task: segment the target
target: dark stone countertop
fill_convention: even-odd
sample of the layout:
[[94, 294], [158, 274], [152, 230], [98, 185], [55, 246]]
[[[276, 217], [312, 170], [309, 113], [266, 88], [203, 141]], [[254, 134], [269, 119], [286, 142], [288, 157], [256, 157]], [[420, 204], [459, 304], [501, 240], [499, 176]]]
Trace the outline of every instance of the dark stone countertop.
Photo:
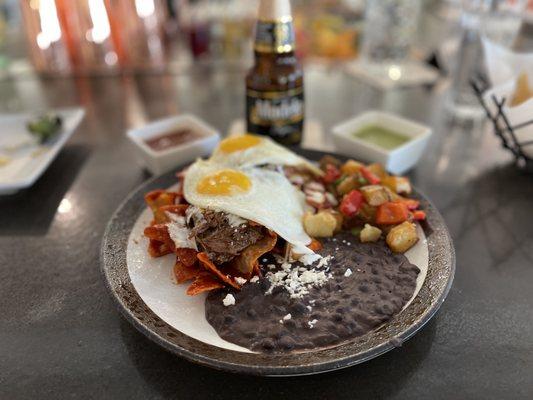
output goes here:
[[442, 105], [445, 82], [431, 88], [405, 89], [382, 94], [334, 70], [311, 67], [306, 70], [307, 118], [323, 123], [323, 134], [315, 130], [305, 144], [325, 149], [332, 145], [328, 132], [334, 123], [371, 108], [385, 109], [432, 125], [435, 133], [422, 161], [410, 176], [419, 189], [432, 199], [444, 216], [454, 239], [457, 253], [456, 280], [445, 303], [432, 321], [400, 348], [364, 364], [330, 374], [298, 378], [270, 379], [227, 374], [195, 365], [171, 355], [141, 335], [121, 317], [105, 287], [99, 268], [99, 249], [106, 222], [126, 195], [149, 176], [135, 162], [124, 134], [126, 129], [173, 113], [193, 112], [223, 131], [244, 112], [243, 70], [218, 71], [201, 68], [179, 74], [46, 80], [24, 77], [0, 82], [0, 109], [5, 111], [77, 105], [87, 108], [84, 123], [36, 185], [15, 195], [0, 198], [0, 285], [2, 317], [0, 321], [0, 399], [68, 398], [195, 398], [262, 399], [269, 398], [314, 399], [392, 398], [473, 399], [532, 398], [533, 389], [533, 177], [516, 170], [487, 125], [453, 126], [446, 120]]

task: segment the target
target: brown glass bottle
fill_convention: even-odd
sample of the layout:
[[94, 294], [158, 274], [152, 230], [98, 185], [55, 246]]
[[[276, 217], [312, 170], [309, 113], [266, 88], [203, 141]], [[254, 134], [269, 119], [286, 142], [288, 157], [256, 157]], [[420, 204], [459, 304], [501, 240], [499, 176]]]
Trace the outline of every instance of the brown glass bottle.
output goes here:
[[293, 145], [301, 143], [304, 118], [304, 99], [303, 70], [295, 55], [294, 33], [290, 11], [289, 0], [261, 0], [254, 47], [255, 57], [255, 63], [246, 77], [246, 107], [247, 129], [249, 133], [269, 136], [280, 143], [287, 145]]

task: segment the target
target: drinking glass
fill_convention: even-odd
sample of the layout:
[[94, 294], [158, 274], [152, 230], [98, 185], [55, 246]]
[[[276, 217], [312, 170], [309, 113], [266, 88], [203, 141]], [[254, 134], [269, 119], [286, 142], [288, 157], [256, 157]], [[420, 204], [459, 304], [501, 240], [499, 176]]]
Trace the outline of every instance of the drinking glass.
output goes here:
[[462, 0], [462, 11], [461, 18], [462, 36], [456, 63], [452, 73], [452, 83], [448, 107], [453, 116], [462, 119], [477, 118], [483, 116], [484, 112], [470, 85], [471, 80], [485, 73], [485, 69], [481, 39], [483, 37], [508, 48], [513, 44], [521, 24], [523, 12], [526, 5], [526, 0]]
[[392, 64], [401, 64], [409, 55], [412, 42], [416, 30], [420, 8], [420, 0], [386, 0], [372, 1], [366, 1], [365, 24], [362, 49], [362, 56], [367, 62], [379, 64], [385, 63]]
[[411, 47], [417, 28], [421, 5], [420, 0], [366, 0], [365, 21], [360, 61], [367, 72], [379, 79], [398, 81], [407, 77], [412, 71], [413, 62], [410, 58]]

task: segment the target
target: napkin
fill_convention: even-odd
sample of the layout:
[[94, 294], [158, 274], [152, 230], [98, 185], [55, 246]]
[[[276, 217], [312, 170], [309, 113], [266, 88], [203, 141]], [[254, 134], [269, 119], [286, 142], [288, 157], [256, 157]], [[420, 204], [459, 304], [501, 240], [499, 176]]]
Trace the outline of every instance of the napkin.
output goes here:
[[[512, 107], [511, 102], [514, 97], [520, 75], [525, 74], [527, 77], [532, 95], [533, 95], [533, 53], [518, 53], [503, 47], [485, 38], [483, 42], [485, 61], [489, 77], [492, 87], [484, 95], [484, 99], [492, 115], [496, 116], [498, 109], [494, 101], [495, 97], [499, 102], [505, 98], [506, 100], [503, 110], [511, 126], [517, 126], [533, 120], [533, 96], [524, 102]], [[533, 141], [533, 123], [514, 130], [516, 136], [519, 143], [524, 143], [528, 141]], [[533, 158], [533, 144], [522, 147], [522, 151], [528, 156]]]

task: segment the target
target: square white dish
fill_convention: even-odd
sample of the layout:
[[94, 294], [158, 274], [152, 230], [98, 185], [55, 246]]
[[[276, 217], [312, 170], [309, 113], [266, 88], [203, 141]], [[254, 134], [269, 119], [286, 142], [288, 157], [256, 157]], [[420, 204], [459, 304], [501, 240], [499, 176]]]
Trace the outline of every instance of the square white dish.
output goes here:
[[[342, 154], [353, 157], [361, 161], [382, 163], [389, 172], [396, 174], [402, 174], [414, 167], [421, 157], [430, 137], [432, 132], [430, 127], [421, 124], [392, 114], [379, 111], [368, 111], [332, 127], [333, 139], [337, 151]], [[354, 136], [354, 133], [364, 127], [371, 125], [385, 128], [406, 136], [410, 138], [408, 142], [392, 150], [388, 150], [362, 140]]]
[[6, 164], [0, 167], [0, 195], [12, 194], [20, 190], [31, 186], [44, 172], [55, 158], [61, 149], [74, 132], [82, 120], [85, 112], [82, 108], [53, 109], [48, 112], [59, 115], [62, 119], [62, 126], [61, 131], [44, 145], [32, 143], [32, 138], [27, 130], [26, 125], [29, 121], [40, 114], [31, 112], [14, 114], [0, 114], [0, 155], [6, 158]]
[[[152, 174], [157, 175], [166, 172], [179, 165], [193, 161], [197, 158], [206, 156], [210, 154], [220, 141], [220, 134], [212, 127], [195, 116], [188, 114], [184, 114], [163, 119], [152, 122], [140, 128], [129, 130], [127, 136], [133, 144], [137, 155], [139, 159], [142, 163]], [[199, 139], [161, 151], [155, 151], [146, 144], [145, 140], [168, 133], [172, 131], [187, 128], [199, 133], [201, 136]]]

